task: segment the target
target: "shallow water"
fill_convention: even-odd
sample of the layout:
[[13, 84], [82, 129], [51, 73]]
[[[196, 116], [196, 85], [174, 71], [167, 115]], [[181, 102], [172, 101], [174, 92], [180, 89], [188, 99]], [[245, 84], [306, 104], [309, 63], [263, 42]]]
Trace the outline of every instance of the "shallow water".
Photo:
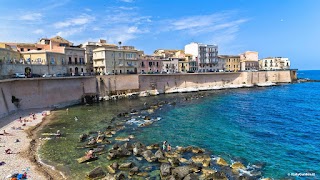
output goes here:
[[[135, 139], [147, 144], [160, 143], [166, 139], [173, 146], [185, 146], [192, 145], [199, 146], [208, 150], [215, 156], [223, 156], [227, 161], [240, 160], [248, 165], [257, 162], [266, 164], [263, 173], [265, 177], [281, 178], [286, 177], [288, 173], [305, 173], [310, 172], [315, 173], [317, 177], [309, 177], [309, 179], [319, 178], [320, 170], [320, 135], [320, 83], [301, 83], [262, 88], [248, 88], [214, 91], [208, 92], [206, 97], [189, 101], [184, 101], [184, 97], [191, 94], [175, 94], [129, 100], [121, 100], [117, 102], [106, 102], [89, 106], [79, 106], [69, 107], [69, 114], [64, 110], [57, 111], [55, 120], [42, 131], [45, 132], [56, 132], [59, 128], [67, 137], [48, 141], [41, 147], [41, 157], [64, 171], [73, 178], [79, 178], [97, 166], [104, 166], [110, 162], [103, 155], [96, 161], [86, 164], [77, 164], [76, 159], [84, 155], [85, 149], [77, 149], [79, 134], [102, 130], [109, 125], [112, 118], [121, 112], [126, 112], [133, 108], [138, 109], [146, 102], [152, 104], [161, 100], [176, 101], [176, 106], [169, 105], [154, 113], [152, 117], [162, 117], [162, 119], [148, 127], [138, 128], [131, 126], [119, 134], [126, 135], [131, 134], [135, 135]], [[298, 76], [309, 77], [320, 77], [320, 71], [299, 71]], [[80, 120], [74, 121], [75, 115]]]

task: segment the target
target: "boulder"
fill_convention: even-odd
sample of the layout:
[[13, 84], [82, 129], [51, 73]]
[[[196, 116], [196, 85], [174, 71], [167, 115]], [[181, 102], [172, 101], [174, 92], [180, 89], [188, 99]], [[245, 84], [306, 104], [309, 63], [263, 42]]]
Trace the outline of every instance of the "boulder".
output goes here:
[[223, 166], [228, 166], [228, 164], [223, 158], [219, 157], [217, 159], [217, 164]]
[[115, 179], [118, 180], [126, 180], [126, 176], [122, 173], [118, 173], [120, 174], [115, 175]]
[[165, 159], [164, 155], [162, 151], [163, 150], [158, 149], [155, 153], [155, 157], [159, 160], [160, 158], [160, 160]]
[[136, 174], [139, 176], [144, 177], [148, 176], [148, 173], [146, 172], [140, 172]]
[[162, 163], [160, 167], [160, 173], [161, 177], [166, 177], [170, 175], [171, 173], [171, 165], [166, 163]]
[[196, 155], [198, 156], [194, 156], [190, 159], [194, 162], [197, 163], [203, 163], [205, 161], [209, 161], [209, 163], [211, 159], [209, 155]]
[[138, 174], [139, 170], [140, 169], [136, 166], [132, 168], [129, 170], [129, 175], [131, 176], [137, 174]]
[[129, 141], [131, 140], [127, 137], [116, 137], [115, 140], [118, 141]]
[[240, 162], [234, 162], [231, 166], [231, 168], [236, 170], [241, 169], [245, 169], [245, 166]]
[[128, 169], [133, 167], [134, 165], [134, 163], [130, 162], [126, 162], [128, 163], [124, 163], [120, 164], [119, 169], [122, 170], [128, 170]]
[[178, 159], [180, 163], [189, 163], [189, 160], [188, 160], [184, 158], [181, 157]]
[[84, 142], [88, 136], [87, 134], [81, 134], [79, 137], [79, 142]]
[[109, 174], [108, 174], [102, 179], [107, 180], [116, 180], [114, 176], [115, 175]]
[[106, 176], [106, 174], [103, 170], [102, 167], [98, 167], [94, 169], [88, 174], [88, 177], [93, 179], [96, 178], [102, 178]]
[[111, 166], [113, 165], [110, 165], [106, 167], [107, 171], [109, 172], [107, 173], [114, 174], [116, 173], [116, 169]]
[[175, 167], [180, 165], [180, 163], [178, 159], [179, 158], [171, 157], [173, 158], [168, 158], [168, 160], [172, 167], [173, 165]]
[[176, 179], [180, 180], [184, 178], [186, 176], [191, 172], [191, 170], [189, 166], [181, 166], [174, 168], [172, 171], [172, 175], [174, 175]]
[[204, 159], [202, 165], [203, 163], [203, 167], [209, 167], [210, 165], [210, 160]]
[[208, 179], [223, 180], [228, 180], [228, 179], [225, 173], [223, 172], [215, 172], [215, 173], [207, 175], [206, 178]]
[[174, 158], [172, 157], [176, 158], [179, 158], [180, 156], [181, 155], [176, 152], [165, 152], [164, 155], [165, 153], [165, 157], [170, 158]]
[[140, 154], [149, 162], [153, 162], [157, 159], [156, 158], [152, 152], [151, 150], [147, 150], [145, 151], [144, 151]]
[[197, 175], [193, 173], [190, 174], [187, 174], [189, 175], [185, 176], [183, 180], [194, 180], [199, 179], [198, 175]]
[[141, 155], [142, 152], [145, 151], [145, 146], [140, 142], [136, 142], [133, 146], [133, 154], [136, 156]]
[[202, 170], [201, 170], [204, 175], [207, 176], [210, 174], [214, 174], [216, 171], [212, 169], [208, 168], [202, 168]]
[[111, 166], [112, 168], [117, 169], [118, 169], [119, 165], [118, 162], [113, 162]]
[[199, 153], [203, 153], [206, 151], [204, 149], [197, 147], [192, 147], [191, 149], [192, 153], [198, 154]]
[[159, 149], [159, 144], [153, 144], [151, 145], [150, 145], [146, 147], [148, 150], [152, 150]]
[[129, 142], [127, 142], [120, 146], [121, 149], [125, 149], [131, 151], [133, 149], [133, 145]]

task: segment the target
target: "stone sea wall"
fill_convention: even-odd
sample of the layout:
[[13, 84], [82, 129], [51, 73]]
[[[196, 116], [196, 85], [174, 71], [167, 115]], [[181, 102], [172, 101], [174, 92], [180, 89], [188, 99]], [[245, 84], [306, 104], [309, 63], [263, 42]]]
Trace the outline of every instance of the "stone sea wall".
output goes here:
[[80, 102], [83, 96], [88, 94], [93, 95], [97, 94], [101, 97], [109, 97], [121, 94], [138, 94], [142, 92], [153, 92], [153, 94], [163, 93], [186, 92], [226, 88], [249, 87], [256, 85], [263, 86], [275, 83], [289, 83], [296, 79], [296, 70], [286, 71], [269, 71], [247, 72], [210, 73], [174, 74], [126, 75], [112, 75], [92, 77], [39, 78], [25, 79], [12, 79], [0, 81], [0, 118], [16, 111], [37, 108], [66, 106]]
[[80, 102], [83, 95], [86, 94], [96, 94], [97, 90], [96, 81], [96, 77], [70, 77], [68, 78], [34, 78], [30, 79], [26, 78], [22, 79], [16, 79], [4, 80], [0, 81], [0, 118], [17, 111], [22, 110], [37, 108], [52, 107], [56, 107], [69, 105], [74, 104]]

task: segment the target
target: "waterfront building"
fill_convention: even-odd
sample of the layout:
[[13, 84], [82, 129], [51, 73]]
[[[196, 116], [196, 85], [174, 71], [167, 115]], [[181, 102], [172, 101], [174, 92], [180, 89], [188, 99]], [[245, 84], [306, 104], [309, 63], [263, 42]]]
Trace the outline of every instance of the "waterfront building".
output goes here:
[[84, 48], [85, 50], [85, 61], [87, 64], [87, 72], [91, 72], [92, 73], [94, 72], [93, 63], [93, 50], [99, 47], [116, 48], [117, 48], [117, 46], [113, 44], [108, 44], [106, 40], [101, 39], [97, 42], [86, 42], [82, 44], [81, 43], [81, 48]]
[[251, 51], [247, 51], [241, 54], [240, 55], [240, 65], [241, 63], [240, 70], [243, 71], [255, 71], [259, 70], [258, 53], [259, 52]]
[[162, 64], [163, 62], [162, 71], [162, 72], [170, 74], [172, 73], [176, 73], [179, 72], [179, 67], [178, 69], [179, 63], [179, 59], [181, 58], [169, 58], [167, 59], [163, 59]]
[[138, 71], [139, 64], [139, 60], [142, 56], [143, 55], [143, 51], [136, 50], [133, 46], [122, 46], [120, 47], [100, 47], [93, 50], [93, 59], [94, 63], [93, 64], [95, 72], [101, 74], [136, 74]]
[[185, 48], [185, 52], [186, 54], [190, 54], [194, 57], [192, 57], [192, 61], [196, 62], [197, 66], [197, 71], [200, 72], [210, 72], [218, 70], [218, 66], [217, 68], [218, 62], [218, 46], [216, 45], [210, 45], [192, 42], [192, 43], [186, 45]]
[[218, 56], [219, 58], [220, 68], [221, 66], [223, 67], [222, 70], [228, 72], [236, 72], [240, 71], [240, 56], [238, 55], [222, 55]]
[[179, 50], [165, 49], [158, 49], [154, 51], [153, 55], [155, 56], [159, 56], [163, 58], [164, 59], [166, 59], [176, 57], [183, 57], [184, 52], [183, 50]]
[[161, 73], [163, 64], [162, 65], [162, 61], [163, 61], [161, 56], [145, 55], [139, 60], [139, 64], [138, 73], [147, 74]]
[[288, 58], [278, 57], [267, 57], [269, 58], [264, 58], [259, 60], [259, 69], [262, 70], [281, 70], [290, 69], [290, 62]]
[[3, 43], [0, 43], [0, 64], [9, 63], [20, 63], [21, 58], [21, 54], [18, 51], [7, 44]]

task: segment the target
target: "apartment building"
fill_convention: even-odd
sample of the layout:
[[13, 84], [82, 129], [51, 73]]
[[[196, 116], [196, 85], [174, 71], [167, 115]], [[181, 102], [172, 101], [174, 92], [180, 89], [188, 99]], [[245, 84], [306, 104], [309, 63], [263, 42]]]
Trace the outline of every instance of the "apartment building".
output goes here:
[[219, 56], [220, 68], [221, 66], [224, 67], [220, 70], [223, 70], [227, 72], [236, 72], [240, 71], [240, 56], [234, 55], [221, 55]]
[[259, 69], [262, 70], [281, 70], [290, 69], [290, 62], [289, 58], [277, 57], [267, 57], [269, 58], [264, 58], [259, 60]]
[[218, 46], [216, 45], [211, 45], [199, 43], [192, 42], [192, 43], [186, 45], [185, 48], [185, 53], [188, 54], [192, 54], [192, 61], [195, 61], [197, 65], [197, 71], [200, 72], [211, 72], [216, 71], [220, 68], [216, 67], [218, 66]]
[[240, 65], [241, 63], [240, 70], [243, 71], [255, 71], [259, 70], [258, 53], [259, 52], [251, 51], [247, 51], [241, 54], [240, 55]]
[[143, 51], [136, 50], [133, 46], [123, 46], [119, 47], [100, 47], [93, 50], [93, 58], [94, 64], [93, 62], [94, 70], [95, 72], [101, 74], [134, 74], [138, 73], [139, 61], [143, 55]]
[[138, 73], [146, 74], [161, 73], [163, 64], [162, 61], [163, 61], [161, 56], [145, 55], [139, 60], [139, 64]]

